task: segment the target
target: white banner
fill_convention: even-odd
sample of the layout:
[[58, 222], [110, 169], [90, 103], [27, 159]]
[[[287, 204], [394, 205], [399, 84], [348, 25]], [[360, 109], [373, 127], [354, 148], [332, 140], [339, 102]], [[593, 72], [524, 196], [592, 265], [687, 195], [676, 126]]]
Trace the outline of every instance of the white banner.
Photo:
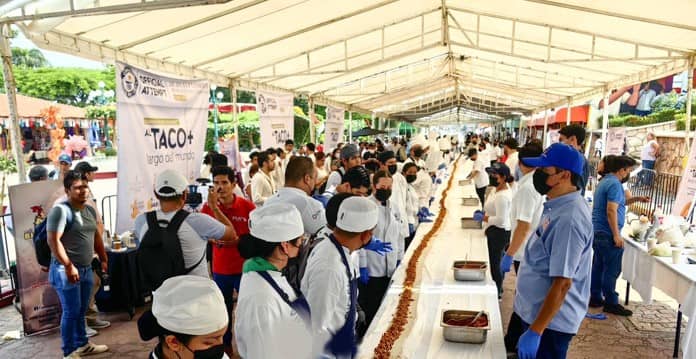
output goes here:
[[548, 132], [548, 146], [559, 142], [560, 140], [560, 130], [558, 129], [549, 129]]
[[624, 151], [624, 145], [626, 134], [626, 127], [619, 127], [617, 128], [609, 128], [607, 134], [606, 153], [603, 155], [621, 155]]
[[327, 106], [326, 111], [326, 116], [324, 136], [324, 149], [325, 153], [329, 153], [339, 145], [337, 144], [344, 141], [344, 111], [343, 109]]
[[118, 168], [117, 233], [133, 229], [133, 222], [137, 215], [156, 208], [158, 204], [153, 192], [154, 180], [157, 174], [166, 169], [173, 169], [184, 175], [192, 184], [199, 175], [204, 147], [208, 114], [209, 87], [207, 81], [172, 78], [152, 73], [117, 61], [116, 83], [117, 87], [117, 101]]
[[678, 216], [683, 215], [687, 215], [689, 211], [689, 208], [696, 193], [696, 136], [692, 143], [690, 152], [687, 163], [682, 176], [677, 194], [672, 211], [672, 215]]
[[238, 145], [236, 138], [231, 138], [227, 139], [219, 138], [219, 147], [220, 153], [226, 156], [228, 160], [228, 165], [236, 171], [240, 171], [242, 167], [241, 157], [239, 152]]
[[257, 110], [259, 114], [260, 126], [261, 145], [263, 149], [283, 147], [286, 140], [293, 139], [294, 133], [294, 122], [293, 99], [292, 94], [270, 93], [268, 92], [256, 91]]

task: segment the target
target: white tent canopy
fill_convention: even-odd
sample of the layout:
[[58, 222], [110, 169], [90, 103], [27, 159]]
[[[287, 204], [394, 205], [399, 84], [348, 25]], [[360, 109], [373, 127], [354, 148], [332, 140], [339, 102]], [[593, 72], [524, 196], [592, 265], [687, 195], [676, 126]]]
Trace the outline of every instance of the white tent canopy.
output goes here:
[[159, 71], [208, 79], [219, 86], [287, 91], [313, 98], [314, 103], [340, 105], [350, 110], [372, 112], [385, 117], [414, 120], [453, 108], [467, 108], [503, 117], [517, 111], [527, 114], [602, 95], [611, 89], [662, 77], [693, 67], [696, 33], [692, 15], [696, 13], [696, 2], [673, 0], [654, 1], [640, 0], [593, 1], [509, 0], [363, 0], [341, 1], [309, 0], [91, 0], [14, 0], [0, 7], [1, 22], [15, 24], [38, 46], [104, 62], [119, 60]]

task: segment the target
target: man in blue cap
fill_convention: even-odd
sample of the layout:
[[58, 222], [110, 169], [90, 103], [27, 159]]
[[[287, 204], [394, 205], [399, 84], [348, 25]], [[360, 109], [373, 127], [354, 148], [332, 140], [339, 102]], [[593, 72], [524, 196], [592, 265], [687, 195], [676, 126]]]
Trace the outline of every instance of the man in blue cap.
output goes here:
[[552, 145], [539, 157], [525, 159], [525, 165], [537, 168], [533, 177], [533, 183], [536, 190], [547, 198], [539, 226], [530, 238], [524, 253], [524, 262], [518, 274], [514, 311], [522, 319], [524, 331], [518, 342], [518, 354], [520, 359], [565, 358], [571, 340], [578, 330], [587, 310], [590, 291], [590, 277], [592, 261], [592, 247], [593, 231], [590, 208], [581, 195], [576, 183], [583, 172], [584, 159], [580, 153], [569, 145], [558, 143]]

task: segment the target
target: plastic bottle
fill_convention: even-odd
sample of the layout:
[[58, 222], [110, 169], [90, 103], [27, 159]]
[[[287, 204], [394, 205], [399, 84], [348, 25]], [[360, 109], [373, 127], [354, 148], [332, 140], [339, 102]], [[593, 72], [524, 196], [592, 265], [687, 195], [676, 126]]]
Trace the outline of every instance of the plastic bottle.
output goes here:
[[660, 206], [659, 204], [655, 210], [654, 209], [653, 216], [653, 221], [655, 225], [662, 225], [664, 220], [664, 215], [661, 204]]

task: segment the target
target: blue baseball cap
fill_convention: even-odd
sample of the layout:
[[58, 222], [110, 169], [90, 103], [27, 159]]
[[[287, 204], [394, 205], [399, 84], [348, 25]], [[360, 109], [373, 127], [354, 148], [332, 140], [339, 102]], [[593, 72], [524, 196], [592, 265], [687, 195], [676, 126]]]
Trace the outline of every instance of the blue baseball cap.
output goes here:
[[501, 162], [495, 162], [489, 167], [485, 169], [488, 174], [497, 174], [506, 177], [510, 177], [511, 173], [511, 172], [508, 166]]
[[585, 160], [582, 154], [574, 148], [568, 145], [561, 143], [555, 143], [550, 146], [538, 157], [534, 157], [524, 158], [524, 164], [530, 167], [556, 167], [570, 171], [580, 176], [583, 174], [583, 165]]
[[58, 162], [64, 162], [70, 164], [72, 164], [72, 157], [67, 154], [61, 154], [58, 158]]

